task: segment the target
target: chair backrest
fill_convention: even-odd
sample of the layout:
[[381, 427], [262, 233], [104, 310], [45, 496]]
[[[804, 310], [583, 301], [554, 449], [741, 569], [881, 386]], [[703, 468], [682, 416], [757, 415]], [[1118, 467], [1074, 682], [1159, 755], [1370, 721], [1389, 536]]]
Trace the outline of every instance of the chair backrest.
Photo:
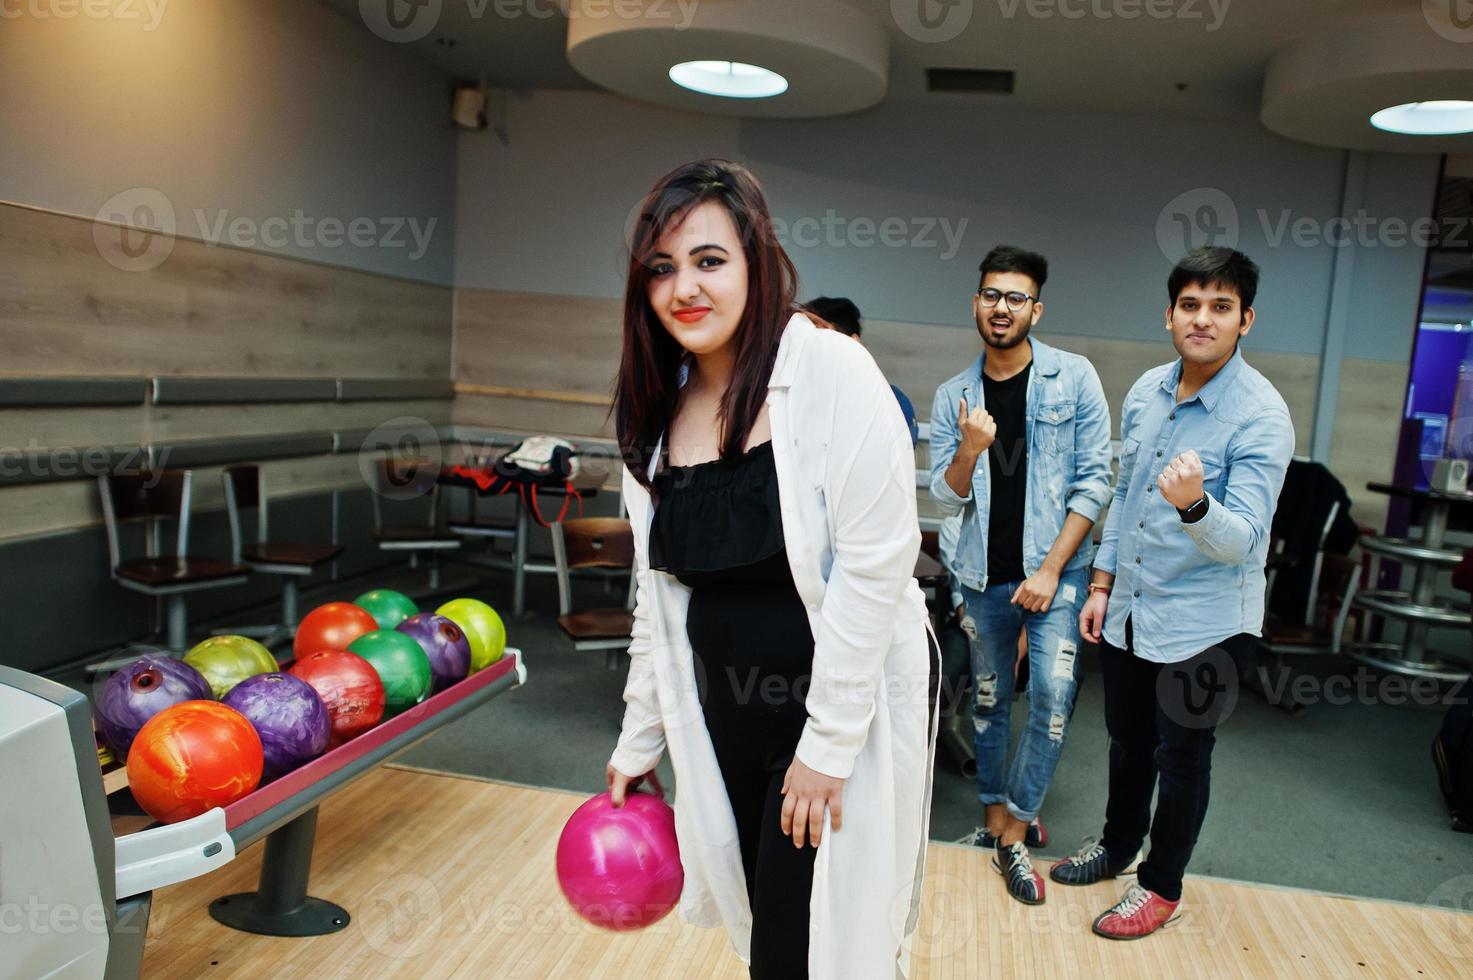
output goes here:
[[1298, 531], [1297, 543], [1302, 545], [1307, 542], [1313, 545], [1312, 554], [1295, 549], [1296, 539], [1285, 536], [1283, 526], [1278, 526], [1270, 533], [1270, 556], [1281, 556], [1291, 559], [1291, 565], [1281, 570], [1273, 568], [1271, 557], [1266, 592], [1270, 606], [1286, 620], [1307, 626], [1314, 622], [1322, 566], [1327, 555], [1326, 544], [1340, 512], [1340, 502], [1332, 500], [1322, 510], [1323, 519], [1318, 528]]
[[122, 562], [118, 525], [123, 521], [143, 520], [148, 522], [148, 550], [150, 555], [162, 554], [161, 526], [164, 519], [174, 519], [177, 529], [175, 553], [181, 557], [187, 554], [192, 473], [189, 469], [130, 474], [105, 474], [98, 477], [101, 501], [112, 569], [116, 569]]
[[[595, 567], [633, 569], [635, 561], [633, 530], [629, 520], [621, 518], [578, 518], [553, 523], [551, 528], [559, 593], [560, 616], [571, 613], [571, 582], [569, 573], [572, 569]], [[633, 588], [631, 583], [629, 602], [633, 600]]]
[[242, 510], [255, 508], [257, 525], [256, 542], [263, 545], [268, 539], [268, 509], [266, 505], [266, 495], [264, 471], [257, 465], [239, 465], [225, 468], [222, 475], [228, 518], [232, 542], [233, 561], [240, 562], [243, 545], [243, 537], [241, 525]]
[[401, 501], [421, 497], [427, 501], [427, 523], [432, 526], [438, 522], [439, 466], [432, 460], [416, 457], [400, 457], [385, 455], [378, 460], [375, 469], [376, 482], [371, 500], [375, 530], [384, 527], [381, 502], [383, 498]]

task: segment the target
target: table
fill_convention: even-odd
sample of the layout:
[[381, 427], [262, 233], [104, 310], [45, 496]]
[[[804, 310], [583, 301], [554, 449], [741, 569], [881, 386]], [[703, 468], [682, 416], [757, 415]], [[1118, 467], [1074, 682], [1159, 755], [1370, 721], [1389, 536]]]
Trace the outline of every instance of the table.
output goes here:
[[1377, 535], [1361, 540], [1362, 548], [1382, 559], [1393, 559], [1409, 567], [1414, 578], [1410, 590], [1375, 589], [1359, 592], [1354, 598], [1354, 604], [1372, 614], [1406, 621], [1406, 635], [1400, 645], [1382, 642], [1358, 642], [1346, 646], [1349, 655], [1371, 666], [1401, 674], [1456, 682], [1469, 678], [1467, 665], [1428, 658], [1426, 639], [1429, 629], [1441, 627], [1471, 627], [1473, 615], [1468, 609], [1437, 602], [1435, 595], [1436, 575], [1460, 562], [1461, 552], [1443, 546], [1449, 514], [1454, 506], [1473, 504], [1473, 494], [1445, 492], [1371, 481], [1366, 487], [1373, 492], [1410, 498], [1420, 504], [1422, 533], [1418, 540]]
[[[514, 554], [508, 566], [494, 560], [482, 560], [482, 564], [490, 564], [496, 567], [509, 567], [513, 574], [513, 595], [512, 614], [519, 617], [525, 612], [525, 581], [527, 572], [543, 574], [556, 573], [555, 565], [529, 562], [528, 557], [528, 542], [532, 517], [523, 494], [517, 491], [514, 530]], [[447, 485], [465, 487], [483, 496], [499, 496], [508, 491], [484, 488], [474, 477], [466, 474], [472, 467], [440, 467], [438, 482]], [[582, 498], [587, 499], [596, 496], [603, 482], [603, 475], [580, 472], [572, 481], [573, 487]], [[567, 492], [563, 483], [551, 483], [535, 488], [538, 496], [567, 497]], [[489, 472], [490, 465], [480, 468]]]

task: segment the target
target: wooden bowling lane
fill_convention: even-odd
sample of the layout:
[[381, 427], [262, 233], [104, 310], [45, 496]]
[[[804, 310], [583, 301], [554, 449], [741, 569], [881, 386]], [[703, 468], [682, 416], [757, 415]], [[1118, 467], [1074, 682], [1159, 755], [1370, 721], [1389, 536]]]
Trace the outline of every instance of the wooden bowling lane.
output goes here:
[[[215, 923], [204, 910], [213, 897], [254, 888], [263, 848], [255, 845], [220, 872], [156, 892], [144, 964], [146, 978], [305, 977], [606, 978], [643, 977], [739, 980], [747, 975], [720, 931], [688, 928], [671, 917], [640, 933], [610, 934], [583, 923], [567, 908], [552, 872], [557, 833], [582, 796], [389, 766], [363, 777], [322, 805], [310, 892], [346, 906], [354, 917], [348, 929], [324, 938], [286, 939], [242, 934]], [[1189, 879], [1182, 918], [1163, 933], [1140, 942], [1112, 943], [1089, 934], [1089, 923], [1122, 889], [1114, 882], [1076, 890], [1050, 886], [1046, 905], [1030, 909], [1007, 898], [986, 854], [970, 848], [932, 844], [913, 975], [930, 980], [986, 976], [1143, 977], [1217, 976], [1465, 977], [1473, 967], [1473, 916], [1435, 909], [1199, 878]], [[1473, 877], [1458, 880], [1473, 892]]]

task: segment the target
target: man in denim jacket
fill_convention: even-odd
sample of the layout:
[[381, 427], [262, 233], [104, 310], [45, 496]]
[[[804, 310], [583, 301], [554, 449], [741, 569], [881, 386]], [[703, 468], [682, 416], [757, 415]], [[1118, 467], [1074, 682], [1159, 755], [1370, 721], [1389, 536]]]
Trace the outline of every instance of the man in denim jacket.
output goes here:
[[[976, 361], [937, 390], [930, 421], [931, 495], [945, 513], [963, 515], [957, 540], [942, 556], [961, 587], [972, 657], [978, 788], [986, 819], [972, 841], [996, 849], [995, 863], [1012, 897], [1031, 905], [1044, 901], [1044, 883], [1031, 864], [1027, 845], [1042, 846], [1041, 830], [1035, 823], [1066, 738], [1077, 684], [1078, 614], [1084, 600], [1093, 547], [1088, 535], [1109, 497], [1110, 425], [1108, 406], [1095, 370], [1084, 357], [1055, 349], [1028, 336], [1044, 312], [1039, 295], [1048, 274], [1042, 255], [1001, 245], [985, 257], [972, 307], [984, 348]], [[1010, 769], [1007, 764], [1010, 713], [1020, 629], [1026, 630], [1030, 673], [1028, 719]]]
[[1232, 708], [1242, 663], [1255, 645], [1264, 619], [1265, 567], [1272, 519], [1295, 443], [1287, 405], [1269, 381], [1245, 361], [1238, 344], [1254, 325], [1259, 269], [1247, 256], [1225, 247], [1195, 249], [1169, 274], [1166, 325], [1179, 358], [1144, 373], [1127, 395], [1122, 410], [1119, 474], [1080, 625], [1084, 637], [1099, 644], [1109, 737], [1109, 790], [1103, 837], [1051, 869], [1055, 882], [1084, 885], [1123, 874], [1134, 861], [1148, 833], [1152, 847], [1120, 902], [1094, 920], [1094, 932], [1111, 939], [1139, 939], [1173, 920], [1181, 900], [1183, 877], [1207, 810], [1215, 728]]

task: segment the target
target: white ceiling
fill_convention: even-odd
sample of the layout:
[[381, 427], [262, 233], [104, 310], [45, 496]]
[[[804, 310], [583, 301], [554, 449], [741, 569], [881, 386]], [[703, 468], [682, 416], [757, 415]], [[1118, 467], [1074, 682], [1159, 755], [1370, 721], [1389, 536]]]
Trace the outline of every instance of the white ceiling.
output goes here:
[[[845, 0], [870, 14], [887, 31], [891, 47], [889, 101], [989, 105], [999, 103], [1055, 111], [1110, 112], [1200, 118], [1254, 118], [1259, 113], [1264, 67], [1274, 54], [1301, 37], [1343, 26], [1347, 21], [1420, 6], [1419, 0]], [[441, 8], [432, 32], [406, 47], [454, 77], [474, 79], [483, 73], [491, 86], [516, 89], [595, 87], [570, 67], [565, 54], [567, 23], [555, 0], [417, 0]], [[1011, 69], [1018, 74], [1014, 95], [926, 93], [925, 68]], [[941, 21], [943, 33], [960, 26], [955, 38], [939, 41], [920, 40], [915, 12], [921, 3]], [[367, 30], [359, 4], [406, 4], [411, 0], [320, 0]], [[744, 0], [644, 0], [664, 3], [677, 18], [681, 3], [740, 3]], [[1136, 20], [1119, 17], [1136, 10]]]

